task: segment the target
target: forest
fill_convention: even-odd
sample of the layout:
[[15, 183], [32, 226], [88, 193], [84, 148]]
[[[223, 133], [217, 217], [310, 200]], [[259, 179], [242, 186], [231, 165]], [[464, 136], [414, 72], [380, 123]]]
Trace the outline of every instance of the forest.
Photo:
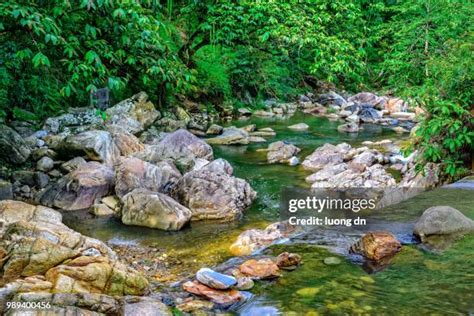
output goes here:
[[0, 3], [0, 116], [2, 120], [33, 120], [39, 122], [68, 108], [89, 106], [90, 92], [108, 86], [116, 102], [140, 91], [146, 91], [159, 108], [172, 108], [184, 98], [199, 102], [207, 111], [219, 111], [222, 106], [259, 108], [265, 99], [293, 100], [299, 93], [317, 88], [322, 83], [347, 91], [371, 90], [399, 96], [426, 110], [426, 120], [419, 126], [416, 147], [423, 148], [424, 161], [443, 162], [444, 171], [451, 176], [462, 171], [462, 165], [472, 148], [473, 130], [472, 106], [473, 94], [473, 2], [461, 0], [420, 0], [408, 1], [386, 0], [297, 0], [277, 1], [143, 0], [85, 0], [9, 1]]

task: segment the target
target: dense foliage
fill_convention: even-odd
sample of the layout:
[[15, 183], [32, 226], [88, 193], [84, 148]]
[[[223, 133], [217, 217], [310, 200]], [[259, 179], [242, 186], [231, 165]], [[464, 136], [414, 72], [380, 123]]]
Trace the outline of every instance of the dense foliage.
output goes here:
[[413, 105], [422, 106], [427, 112], [427, 119], [419, 126], [416, 147], [422, 149], [424, 161], [443, 162], [445, 171], [453, 176], [472, 147], [473, 133], [472, 111], [473, 61], [472, 2], [461, 0], [417, 0], [413, 1], [381, 0], [289, 0], [285, 1], [253, 0], [169, 0], [165, 1], [149, 0], [43, 0], [35, 1], [7, 0], [0, 3], [0, 116], [19, 119], [40, 119], [59, 112], [67, 107], [88, 105], [90, 92], [100, 87], [110, 87], [115, 101], [141, 90], [147, 91], [158, 106], [172, 106], [178, 94], [212, 106], [224, 102], [238, 105], [256, 106], [266, 98], [292, 99], [299, 93], [315, 87], [318, 81], [333, 82], [337, 87], [355, 91], [370, 89], [392, 92], [411, 100]]

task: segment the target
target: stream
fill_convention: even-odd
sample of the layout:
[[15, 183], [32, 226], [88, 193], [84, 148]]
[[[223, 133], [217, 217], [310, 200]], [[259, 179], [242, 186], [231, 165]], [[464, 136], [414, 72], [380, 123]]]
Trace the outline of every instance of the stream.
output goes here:
[[[304, 314], [308, 315], [327, 314], [427, 314], [474, 314], [474, 236], [470, 235], [456, 242], [447, 250], [441, 253], [430, 252], [413, 243], [411, 236], [414, 222], [429, 206], [448, 205], [456, 208], [469, 217], [474, 219], [474, 191], [454, 188], [441, 188], [423, 193], [398, 205], [387, 208], [374, 216], [371, 228], [388, 230], [395, 234], [405, 245], [388, 268], [379, 273], [368, 274], [363, 266], [348, 256], [345, 249], [363, 232], [354, 233], [354, 229], [341, 228], [316, 230], [309, 234], [293, 238], [286, 243], [272, 246], [264, 253], [277, 255], [283, 251], [295, 252], [302, 256], [304, 264], [294, 272], [283, 272], [282, 277], [272, 282], [259, 282], [251, 291], [254, 295], [236, 311], [242, 315]], [[118, 219], [85, 217], [80, 219], [67, 212], [64, 217], [65, 224], [81, 233], [104, 241], [111, 245], [140, 246], [155, 248], [179, 264], [169, 265], [170, 282], [190, 276], [202, 267], [217, 265], [231, 258], [228, 248], [242, 231], [252, 228], [262, 228], [279, 219], [280, 192], [283, 187], [309, 187], [304, 180], [310, 173], [299, 166], [293, 167], [281, 164], [270, 165], [266, 161], [266, 153], [256, 149], [266, 148], [270, 142], [281, 140], [289, 141], [303, 150], [299, 155], [301, 161], [322, 144], [347, 142], [353, 146], [360, 146], [362, 141], [401, 138], [390, 129], [375, 125], [364, 125], [364, 129], [357, 134], [342, 134], [337, 132], [338, 122], [297, 112], [293, 117], [284, 119], [252, 118], [248, 120], [228, 123], [239, 127], [255, 123], [258, 128], [271, 127], [278, 134], [267, 143], [244, 146], [214, 146], [214, 157], [227, 159], [234, 168], [234, 175], [247, 180], [258, 194], [257, 199], [241, 220], [232, 223], [192, 222], [190, 226], [176, 233], [123, 225]], [[323, 263], [323, 259], [329, 256], [339, 256], [342, 261], [340, 265], [328, 266]], [[306, 131], [293, 131], [287, 127], [302, 121], [311, 127]]]

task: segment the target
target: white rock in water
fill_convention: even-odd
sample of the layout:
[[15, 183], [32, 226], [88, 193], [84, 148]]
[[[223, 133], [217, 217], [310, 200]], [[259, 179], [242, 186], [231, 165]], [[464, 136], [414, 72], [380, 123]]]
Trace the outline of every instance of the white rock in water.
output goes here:
[[295, 156], [291, 157], [288, 161], [288, 164], [291, 166], [295, 166], [299, 164], [299, 159], [296, 157]]
[[219, 290], [225, 290], [237, 284], [237, 279], [232, 276], [226, 275], [215, 271], [208, 268], [202, 268], [196, 273], [196, 277], [199, 282], [212, 288]]
[[295, 124], [288, 127], [289, 129], [296, 130], [307, 130], [309, 127], [310, 126], [304, 123], [298, 123], [300, 124]]

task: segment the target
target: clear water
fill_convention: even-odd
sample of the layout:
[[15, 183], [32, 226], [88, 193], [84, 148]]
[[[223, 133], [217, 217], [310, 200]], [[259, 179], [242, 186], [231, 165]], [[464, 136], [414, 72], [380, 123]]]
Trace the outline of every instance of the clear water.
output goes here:
[[[302, 254], [305, 264], [296, 271], [286, 273], [275, 282], [259, 284], [252, 292], [256, 295], [238, 311], [243, 314], [256, 315], [291, 313], [312, 315], [321, 314], [398, 314], [428, 313], [441, 314], [465, 314], [474, 313], [474, 237], [466, 237], [441, 255], [427, 252], [413, 245], [405, 246], [390, 268], [373, 275], [368, 275], [362, 268], [345, 257], [343, 249], [356, 238], [352, 232], [338, 231], [321, 231], [305, 239], [295, 239], [288, 244], [276, 246], [268, 250], [276, 254], [284, 250]], [[236, 176], [246, 179], [258, 193], [257, 200], [240, 221], [230, 223], [194, 222], [184, 230], [177, 232], [166, 232], [139, 227], [124, 226], [116, 219], [83, 218], [79, 221], [70, 215], [65, 217], [66, 224], [85, 234], [111, 243], [137, 244], [158, 248], [172, 258], [179, 259], [180, 265], [170, 267], [170, 274], [183, 275], [193, 273], [201, 267], [216, 265], [231, 257], [228, 248], [242, 231], [251, 228], [262, 228], [278, 219], [278, 206], [281, 188], [285, 186], [308, 187], [304, 180], [309, 173], [301, 168], [278, 164], [270, 165], [266, 163], [266, 154], [256, 149], [268, 147], [269, 142], [280, 140], [288, 141], [303, 149], [298, 157], [303, 158], [324, 143], [336, 143], [347, 142], [355, 146], [366, 140], [372, 141], [399, 137], [390, 130], [379, 126], [366, 126], [359, 134], [343, 134], [336, 132], [339, 122], [298, 113], [288, 119], [255, 118], [230, 123], [239, 127], [249, 124], [256, 124], [258, 128], [271, 127], [278, 134], [267, 143], [244, 146], [214, 146], [215, 158], [224, 158], [232, 164]], [[391, 230], [401, 238], [409, 239], [414, 220], [427, 208], [434, 205], [452, 205], [474, 219], [474, 191], [438, 189], [421, 195], [375, 216], [382, 228]], [[343, 263], [337, 266], [325, 266], [321, 261], [328, 256], [334, 256], [341, 255]], [[311, 127], [306, 131], [292, 131], [286, 127], [303, 122]], [[329, 250], [320, 247], [321, 243], [325, 245]]]

